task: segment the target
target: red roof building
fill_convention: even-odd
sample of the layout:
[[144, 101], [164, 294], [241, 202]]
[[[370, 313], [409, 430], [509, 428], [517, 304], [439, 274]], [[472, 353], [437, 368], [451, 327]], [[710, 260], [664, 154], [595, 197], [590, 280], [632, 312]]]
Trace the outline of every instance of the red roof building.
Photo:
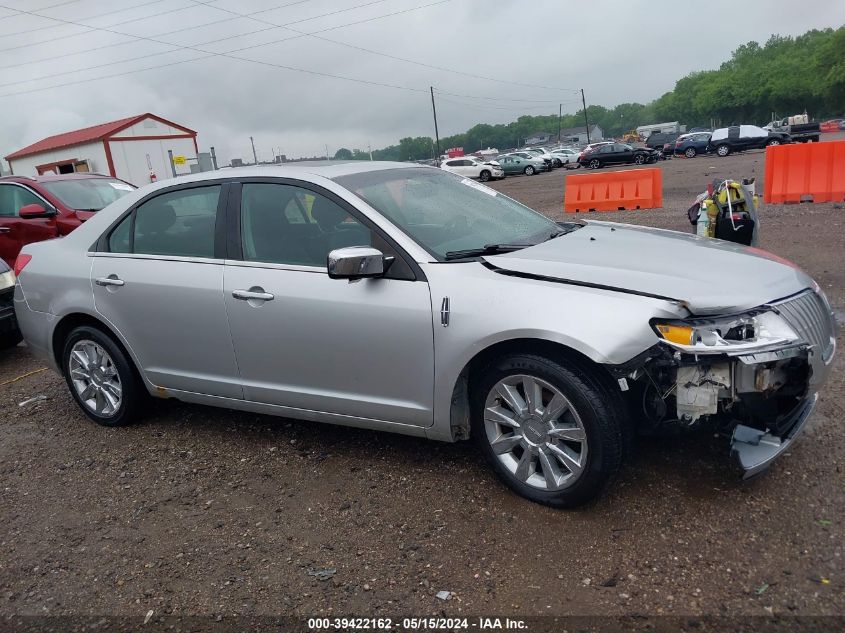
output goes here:
[[[23, 175], [82, 172], [89, 171], [111, 175], [139, 185], [154, 180], [171, 177], [175, 174], [190, 173], [190, 164], [197, 159], [197, 131], [148, 113], [122, 119], [48, 137], [5, 156], [13, 173]], [[169, 151], [177, 159], [171, 162]]]

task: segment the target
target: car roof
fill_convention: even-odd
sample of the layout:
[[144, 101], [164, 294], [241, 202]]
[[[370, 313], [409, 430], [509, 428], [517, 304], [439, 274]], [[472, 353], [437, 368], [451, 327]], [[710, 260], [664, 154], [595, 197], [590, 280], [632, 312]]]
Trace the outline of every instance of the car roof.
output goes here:
[[49, 182], [69, 180], [80, 180], [106, 178], [114, 178], [106, 174], [90, 173], [84, 173], [56, 174], [48, 174], [35, 176], [19, 175], [12, 175], [0, 177], [0, 182]]

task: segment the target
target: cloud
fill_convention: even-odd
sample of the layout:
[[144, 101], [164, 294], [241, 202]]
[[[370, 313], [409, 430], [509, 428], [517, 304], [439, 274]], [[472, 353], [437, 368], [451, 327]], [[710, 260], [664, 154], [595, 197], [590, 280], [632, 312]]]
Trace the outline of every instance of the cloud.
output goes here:
[[[429, 86], [464, 97], [440, 95], [438, 115], [442, 136], [464, 130], [475, 123], [510, 121], [519, 115], [557, 112], [557, 102], [565, 102], [564, 111], [576, 111], [575, 90], [584, 87], [589, 102], [605, 105], [654, 99], [691, 71], [717, 67], [739, 45], [752, 39], [764, 41], [773, 33], [793, 36], [812, 28], [836, 27], [845, 22], [845, 6], [821, 0], [806, 0], [797, 12], [788, 0], [751, 0], [744, 2], [679, 3], [672, 0], [632, 0], [584, 4], [554, 0], [504, 3], [487, 0], [455, 0], [381, 19], [377, 17], [427, 4], [436, 0], [276, 0], [217, 0], [204, 5], [192, 0], [78, 0], [61, 4], [56, 0], [30, 0], [15, 7], [54, 18], [0, 12], [0, 80], [0, 153], [6, 154], [45, 136], [149, 111], [198, 130], [201, 149], [214, 145], [221, 159], [251, 156], [250, 135], [254, 137], [260, 157], [268, 158], [279, 148], [289, 156], [321, 155], [326, 149], [379, 147], [396, 142], [401, 136], [433, 135]], [[440, 67], [519, 83], [558, 88], [523, 88], [402, 62], [266, 24], [290, 24], [292, 29]], [[401, 90], [330, 78], [326, 75], [407, 87]], [[287, 70], [277, 65], [301, 68], [324, 75]], [[58, 20], [84, 23], [99, 30], [66, 24]], [[228, 53], [251, 62], [212, 54]], [[254, 20], [231, 15], [253, 13]]]

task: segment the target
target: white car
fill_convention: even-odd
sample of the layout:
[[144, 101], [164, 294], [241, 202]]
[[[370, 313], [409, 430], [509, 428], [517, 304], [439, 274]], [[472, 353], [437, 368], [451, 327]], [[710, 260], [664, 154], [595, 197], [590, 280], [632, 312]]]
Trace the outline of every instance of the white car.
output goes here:
[[501, 179], [505, 177], [505, 174], [498, 162], [494, 161], [484, 162], [472, 156], [464, 156], [446, 160], [441, 164], [441, 168], [456, 174], [470, 178], [476, 178], [484, 182], [494, 179]]
[[551, 152], [552, 156], [558, 159], [562, 165], [569, 167], [579, 167], [578, 158], [580, 154], [580, 151], [572, 148], [560, 148]]
[[527, 152], [536, 156], [545, 162], [550, 168], [558, 167], [562, 165], [558, 160], [555, 160], [555, 157], [546, 150], [541, 148], [523, 148], [522, 152], [523, 151]]

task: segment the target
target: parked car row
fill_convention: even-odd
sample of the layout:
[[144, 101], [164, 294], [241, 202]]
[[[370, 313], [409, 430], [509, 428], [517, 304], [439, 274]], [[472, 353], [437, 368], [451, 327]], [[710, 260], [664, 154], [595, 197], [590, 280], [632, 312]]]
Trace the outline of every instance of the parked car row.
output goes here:
[[440, 164], [441, 168], [447, 171], [470, 178], [475, 178], [483, 182], [503, 178], [508, 175], [531, 175], [565, 166], [578, 166], [578, 150], [571, 148], [556, 148], [552, 149], [538, 148], [523, 148], [516, 150], [499, 154], [495, 159], [486, 159], [471, 155], [446, 159]]

